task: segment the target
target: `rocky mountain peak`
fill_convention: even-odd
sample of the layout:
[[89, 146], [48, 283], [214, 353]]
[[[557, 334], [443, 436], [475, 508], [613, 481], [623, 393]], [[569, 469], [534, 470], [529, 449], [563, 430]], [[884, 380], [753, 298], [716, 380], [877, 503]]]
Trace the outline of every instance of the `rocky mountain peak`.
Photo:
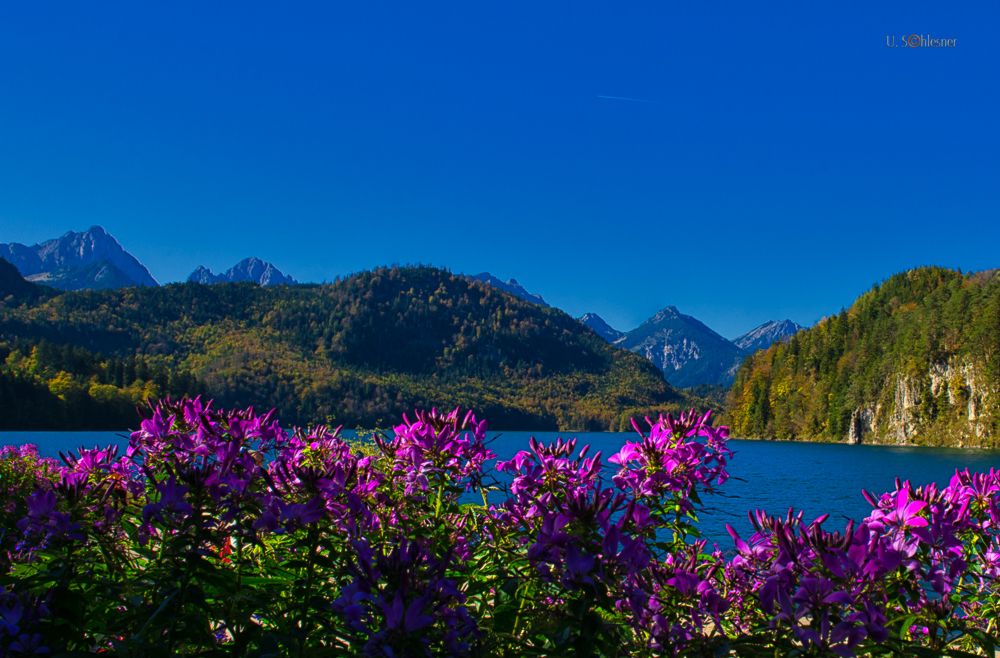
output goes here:
[[600, 336], [610, 343], [614, 343], [624, 337], [626, 333], [613, 328], [596, 313], [588, 313], [578, 318], [578, 321], [594, 330]]
[[647, 322], [659, 323], [665, 320], [681, 317], [681, 315], [675, 306], [668, 306], [658, 312], [651, 318]]
[[525, 289], [513, 278], [504, 282], [487, 272], [485, 272], [469, 277], [472, 280], [481, 282], [506, 291], [528, 301], [548, 308], [549, 306], [540, 295], [530, 293]]
[[748, 352], [753, 352], [770, 347], [773, 342], [787, 338], [804, 328], [790, 320], [783, 321], [769, 321], [742, 335], [733, 340], [734, 344]]
[[731, 383], [736, 369], [744, 356], [744, 351], [693, 317], [683, 314], [674, 306], [668, 306], [617, 341], [616, 345], [645, 356], [664, 372], [665, 379], [674, 386], [687, 387], [700, 384]]
[[215, 283], [215, 277], [209, 269], [204, 266], [199, 266], [191, 273], [187, 279], [188, 282], [195, 282], [203, 284], [208, 284]]
[[[37, 280], [65, 290], [89, 289], [106, 287], [151, 286], [159, 285], [144, 266], [100, 226], [96, 225], [81, 233], [70, 231], [61, 237], [30, 246], [17, 243], [0, 244], [0, 255], [14, 265], [23, 276], [32, 281]], [[92, 276], [101, 276], [101, 281], [94, 280]], [[102, 266], [93, 266], [103, 261]]]
[[294, 285], [298, 283], [295, 279], [283, 273], [272, 264], [255, 257], [250, 257], [241, 261], [227, 271], [217, 275], [213, 274], [210, 269], [200, 266], [190, 274], [186, 281], [208, 284], [245, 281], [257, 283], [262, 286], [266, 286], [283, 284]]

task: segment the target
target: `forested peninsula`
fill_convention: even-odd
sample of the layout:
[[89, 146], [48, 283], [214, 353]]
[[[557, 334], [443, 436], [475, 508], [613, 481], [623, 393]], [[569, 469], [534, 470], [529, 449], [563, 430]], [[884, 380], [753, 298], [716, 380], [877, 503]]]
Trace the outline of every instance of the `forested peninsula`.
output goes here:
[[967, 274], [938, 267], [924, 267], [895, 275], [876, 285], [846, 309], [795, 335], [789, 340], [747, 357], [739, 370], [727, 401], [726, 416], [735, 436], [767, 439], [840, 441], [891, 444], [942, 445], [997, 448], [1000, 429], [1000, 269]]
[[251, 283], [181, 283], [164, 286], [63, 292], [25, 282], [11, 265], [0, 259], [0, 429], [123, 429], [137, 425], [134, 406], [147, 398], [202, 394], [225, 406], [276, 410], [283, 425], [387, 426], [415, 408], [470, 408], [489, 420], [491, 428], [517, 430], [625, 430], [631, 417], [704, 406], [704, 402], [668, 386], [659, 370], [643, 357], [615, 347], [562, 311], [536, 305], [480, 282], [431, 267], [385, 267], [339, 279], [332, 283], [262, 287]]

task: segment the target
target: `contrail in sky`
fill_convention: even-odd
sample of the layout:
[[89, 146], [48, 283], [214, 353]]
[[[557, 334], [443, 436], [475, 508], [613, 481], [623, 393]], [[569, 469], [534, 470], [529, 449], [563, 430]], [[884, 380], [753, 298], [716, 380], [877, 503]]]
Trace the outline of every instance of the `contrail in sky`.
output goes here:
[[618, 97], [601, 95], [597, 95], [598, 99], [599, 98], [630, 101], [657, 104], [664, 104], [663, 102], [650, 100], [639, 99], [623, 97]]

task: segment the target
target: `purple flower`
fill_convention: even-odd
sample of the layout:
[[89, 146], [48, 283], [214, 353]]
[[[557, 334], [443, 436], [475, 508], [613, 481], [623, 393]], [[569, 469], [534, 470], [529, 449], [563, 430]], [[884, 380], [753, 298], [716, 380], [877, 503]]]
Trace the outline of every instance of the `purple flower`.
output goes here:
[[131, 434], [132, 441], [140, 442], [161, 440], [169, 434], [173, 428], [175, 417], [172, 415], [165, 418], [163, 406], [159, 406], [154, 411], [152, 418], [143, 420], [140, 425], [141, 429]]
[[185, 498], [188, 491], [188, 487], [178, 484], [176, 476], [172, 474], [168, 481], [159, 483], [154, 487], [159, 494], [158, 502], [147, 504], [143, 510], [143, 520], [147, 522], [154, 518], [167, 522], [171, 520], [175, 522], [180, 519], [185, 517], [193, 511], [191, 504], [187, 502]]
[[56, 508], [57, 500], [56, 493], [52, 490], [39, 490], [27, 500], [29, 515], [42, 519], [48, 519]]
[[305, 503], [286, 505], [282, 506], [281, 519], [282, 523], [287, 527], [296, 527], [300, 525], [307, 525], [315, 522], [322, 518], [326, 515], [326, 508], [322, 496], [317, 496]]
[[564, 574], [561, 579], [562, 585], [571, 591], [577, 591], [583, 584], [593, 587], [594, 581], [588, 575], [595, 565], [595, 556], [585, 554], [577, 548], [575, 544], [570, 543], [565, 548]]
[[397, 591], [391, 606], [383, 602], [382, 606], [388, 629], [401, 631], [408, 634], [421, 629], [434, 623], [433, 617], [422, 613], [424, 609], [430, 601], [431, 595], [429, 594], [415, 600], [404, 610], [402, 591]]
[[350, 626], [356, 631], [368, 634], [369, 628], [364, 620], [366, 616], [366, 608], [363, 603], [371, 598], [370, 594], [363, 585], [355, 582], [343, 589], [339, 598], [333, 602], [332, 606], [335, 612], [344, 616]]
[[822, 608], [826, 604], [837, 603], [845, 605], [853, 605], [853, 598], [844, 591], [836, 591], [832, 582], [824, 578], [805, 577], [800, 580], [800, 586], [792, 598], [792, 602], [802, 606], [807, 610], [814, 610]]
[[[633, 426], [640, 435], [641, 441], [634, 443], [629, 442], [608, 461], [621, 467], [614, 479], [615, 485], [624, 490], [630, 490], [639, 496], [657, 496], [670, 492], [688, 495], [698, 487], [708, 490], [727, 481], [726, 459], [733, 455], [726, 446], [727, 428], [712, 428], [707, 425], [708, 414], [699, 417], [692, 409], [678, 420], [669, 415], [655, 423], [646, 418], [651, 434], [646, 436], [633, 420]], [[706, 439], [705, 444], [689, 439], [700, 436]]]
[[47, 489], [39, 490], [27, 499], [28, 513], [27, 517], [18, 522], [17, 526], [19, 530], [72, 541], [83, 541], [83, 535], [79, 532], [81, 525], [72, 522], [69, 514], [56, 511], [59, 498], [67, 493], [77, 490], [75, 480], [87, 477], [81, 474], [64, 474], [62, 485], [57, 485], [56, 490]]
[[8, 635], [13, 636], [17, 635], [19, 631], [19, 624], [21, 623], [23, 608], [19, 597], [13, 594], [3, 594], [0, 587], [0, 625]]
[[434, 409], [430, 412], [416, 411], [416, 420], [412, 421], [404, 414], [404, 423], [394, 427], [395, 437], [390, 443], [377, 437], [376, 441], [382, 451], [392, 459], [394, 471], [405, 474], [407, 495], [414, 495], [427, 490], [433, 485], [449, 483], [467, 490], [479, 486], [483, 471], [483, 465], [486, 460], [495, 458], [495, 454], [485, 447], [486, 420], [477, 422], [471, 411], [460, 419], [461, 411], [457, 408], [448, 414], [440, 414]]
[[904, 486], [896, 495], [888, 509], [881, 507], [873, 512], [871, 519], [875, 522], [890, 528], [910, 528], [927, 527], [928, 521], [918, 515], [927, 506], [927, 502], [909, 499], [909, 486]]
[[871, 601], [866, 599], [864, 602], [864, 610], [855, 613], [848, 618], [849, 621], [859, 623], [865, 630], [876, 642], [883, 643], [887, 641], [889, 637], [889, 633], [885, 627], [887, 621], [884, 615]]
[[8, 648], [8, 655], [14, 656], [23, 655], [43, 655], [51, 653], [49, 648], [45, 646], [45, 642], [43, 637], [37, 633], [32, 635], [24, 634], [20, 635]]

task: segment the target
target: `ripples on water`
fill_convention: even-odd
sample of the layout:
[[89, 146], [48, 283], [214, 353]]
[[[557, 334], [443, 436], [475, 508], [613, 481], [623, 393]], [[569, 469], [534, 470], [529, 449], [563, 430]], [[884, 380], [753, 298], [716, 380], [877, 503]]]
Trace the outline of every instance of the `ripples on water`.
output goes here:
[[[807, 521], [827, 512], [832, 516], [823, 526], [829, 531], [843, 530], [847, 518], [862, 519], [871, 512], [860, 490], [866, 488], [878, 494], [894, 489], [894, 478], [909, 479], [916, 487], [933, 482], [945, 487], [956, 470], [987, 471], [991, 468], [1000, 468], [1000, 451], [964, 450], [960, 449], [732, 440], [729, 445], [735, 454], [728, 468], [732, 479], [720, 488], [721, 496], [705, 496], [706, 512], [699, 514], [703, 535], [726, 550], [733, 545], [723, 525], [728, 522], [746, 537], [753, 531], [745, 512], [759, 507], [773, 514], [783, 513], [790, 507], [804, 510]], [[633, 433], [509, 432], [489, 432], [490, 446], [500, 459], [509, 459], [520, 450], [528, 450], [527, 441], [530, 435], [547, 444], [559, 438], [578, 438], [578, 448], [590, 443], [592, 454], [601, 449], [609, 481], [615, 467], [606, 462], [625, 442], [638, 437]], [[35, 443], [43, 455], [56, 457], [58, 452], [112, 443], [125, 447], [128, 441], [122, 432], [2, 432], [0, 444]]]

